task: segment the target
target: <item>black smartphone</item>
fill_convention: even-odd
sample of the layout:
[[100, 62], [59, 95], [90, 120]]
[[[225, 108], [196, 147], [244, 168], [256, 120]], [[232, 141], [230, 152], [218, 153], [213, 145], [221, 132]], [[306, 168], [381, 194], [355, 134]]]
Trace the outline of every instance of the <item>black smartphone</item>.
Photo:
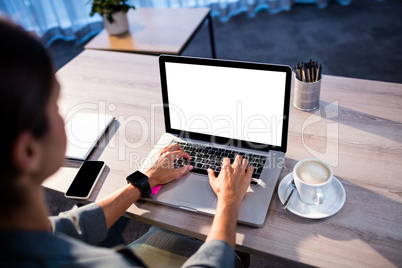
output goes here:
[[105, 163], [102, 161], [86, 161], [82, 163], [82, 164], [78, 172], [65, 194], [65, 197], [75, 199], [88, 199], [105, 166]]

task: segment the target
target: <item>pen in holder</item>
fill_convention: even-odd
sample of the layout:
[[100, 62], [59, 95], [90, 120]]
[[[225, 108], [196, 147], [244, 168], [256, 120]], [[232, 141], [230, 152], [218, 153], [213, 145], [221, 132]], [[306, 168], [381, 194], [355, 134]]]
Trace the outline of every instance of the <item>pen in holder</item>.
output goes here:
[[311, 60], [309, 62], [305, 63], [302, 62], [297, 64], [294, 68], [295, 76], [293, 106], [298, 109], [304, 111], [311, 111], [317, 109], [319, 106], [320, 95], [321, 81], [321, 65]]

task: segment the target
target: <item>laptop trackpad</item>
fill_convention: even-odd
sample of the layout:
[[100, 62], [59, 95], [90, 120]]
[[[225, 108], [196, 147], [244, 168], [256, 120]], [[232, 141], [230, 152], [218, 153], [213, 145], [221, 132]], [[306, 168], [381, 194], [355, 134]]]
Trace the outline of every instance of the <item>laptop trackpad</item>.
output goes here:
[[194, 204], [194, 208], [198, 209], [203, 208], [210, 208], [215, 204], [216, 196], [208, 182], [205, 178], [196, 178], [199, 176], [189, 176], [184, 183], [180, 184], [171, 198], [183, 202], [183, 205], [189, 204]]

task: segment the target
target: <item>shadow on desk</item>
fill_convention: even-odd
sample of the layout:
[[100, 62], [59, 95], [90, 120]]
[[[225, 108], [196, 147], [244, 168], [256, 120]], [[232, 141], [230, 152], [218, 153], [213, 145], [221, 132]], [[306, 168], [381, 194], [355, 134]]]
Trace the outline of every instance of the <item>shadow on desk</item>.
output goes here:
[[116, 134], [121, 124], [117, 119], [114, 119], [113, 121], [106, 130], [105, 132], [99, 140], [97, 145], [94, 147], [92, 151], [88, 157], [88, 160], [98, 160], [104, 151], [105, 149]]
[[386, 138], [390, 140], [402, 143], [402, 123], [393, 121], [388, 119], [365, 113], [361, 112], [341, 106], [337, 105], [336, 106], [337, 109], [333, 115], [326, 115], [326, 109], [321, 109], [322, 107], [329, 107], [330, 105], [334, 106], [333, 104], [325, 101], [320, 101], [320, 109], [310, 113], [320, 113], [322, 118], [324, 118], [361, 130], [370, 134], [373, 134], [382, 138]]

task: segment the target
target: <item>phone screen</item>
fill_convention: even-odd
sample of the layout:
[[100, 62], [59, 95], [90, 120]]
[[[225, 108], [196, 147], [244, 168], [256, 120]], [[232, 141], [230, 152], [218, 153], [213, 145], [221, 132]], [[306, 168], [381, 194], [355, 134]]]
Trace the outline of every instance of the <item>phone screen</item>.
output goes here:
[[87, 199], [90, 195], [92, 191], [104, 168], [105, 164], [103, 161], [85, 161], [81, 166], [78, 172], [67, 191], [65, 195], [66, 197], [80, 199]]

